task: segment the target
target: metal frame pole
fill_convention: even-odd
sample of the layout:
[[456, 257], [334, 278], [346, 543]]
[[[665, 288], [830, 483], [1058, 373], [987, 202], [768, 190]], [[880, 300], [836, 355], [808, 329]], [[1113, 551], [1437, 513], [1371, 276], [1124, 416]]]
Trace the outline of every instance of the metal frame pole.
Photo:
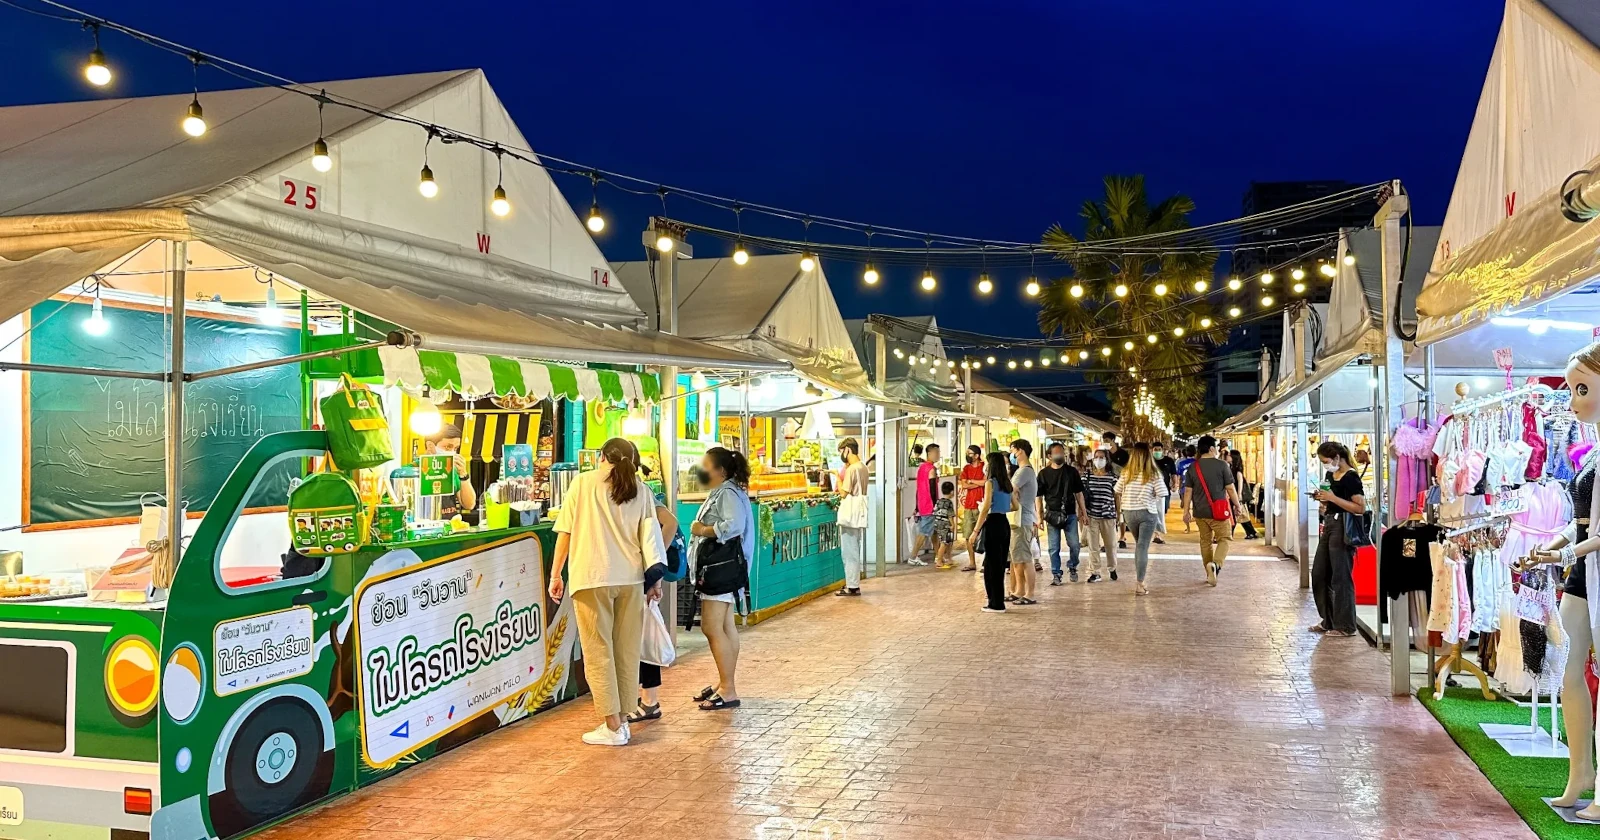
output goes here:
[[[1384, 496], [1387, 483], [1388, 459], [1387, 447], [1377, 448], [1386, 440], [1387, 429], [1399, 424], [1399, 408], [1405, 401], [1405, 349], [1393, 326], [1397, 320], [1396, 307], [1402, 282], [1402, 262], [1401, 219], [1409, 210], [1409, 201], [1396, 180], [1392, 185], [1392, 194], [1376, 215], [1374, 221], [1380, 231], [1382, 291], [1380, 317], [1385, 339], [1382, 352], [1374, 355], [1378, 387], [1374, 396], [1375, 405], [1373, 461], [1380, 471], [1376, 481], [1378, 504], [1374, 516], [1384, 527], [1389, 524]], [[1402, 696], [1411, 694], [1410, 653], [1410, 600], [1408, 596], [1389, 600], [1391, 695]], [[1377, 547], [1379, 569], [1383, 562], [1380, 538]]]
[[171, 322], [169, 327], [170, 363], [166, 400], [166, 430], [165, 449], [166, 489], [169, 547], [173, 557], [181, 562], [186, 511], [183, 504], [183, 476], [184, 392], [187, 242], [181, 240], [170, 243], [171, 264], [170, 295]]

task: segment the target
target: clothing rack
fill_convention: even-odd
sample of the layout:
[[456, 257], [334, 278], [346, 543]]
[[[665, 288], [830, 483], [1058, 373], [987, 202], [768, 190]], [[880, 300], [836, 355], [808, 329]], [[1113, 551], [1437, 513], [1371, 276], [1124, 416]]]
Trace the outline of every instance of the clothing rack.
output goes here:
[[1547, 396], [1555, 392], [1550, 386], [1540, 383], [1535, 383], [1476, 398], [1458, 400], [1450, 409], [1452, 415], [1458, 417], [1507, 402], [1530, 396]]

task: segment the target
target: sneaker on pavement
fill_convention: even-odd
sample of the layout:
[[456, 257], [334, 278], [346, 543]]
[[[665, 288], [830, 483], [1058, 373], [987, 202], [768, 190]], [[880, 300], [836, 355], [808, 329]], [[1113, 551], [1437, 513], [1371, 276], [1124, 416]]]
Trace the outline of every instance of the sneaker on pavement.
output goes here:
[[1076, 584], [1079, 580], [1079, 575], [1078, 570], [1074, 569], [1070, 571], [1070, 581]]
[[990, 613], [998, 613], [1002, 614], [1006, 612], [1006, 610], [1002, 608], [1000, 609], [992, 608], [986, 605], [981, 608], [981, 612]]
[[583, 734], [582, 739], [584, 743], [592, 745], [611, 746], [622, 746], [628, 744], [630, 740], [630, 733], [628, 724], [624, 723], [619, 730], [612, 730], [603, 722], [595, 729]]
[[1119, 549], [1127, 549], [1127, 541], [1124, 539], [1118, 539], [1118, 545]]
[[1216, 564], [1208, 562], [1205, 566], [1206, 577], [1208, 585], [1214, 587], [1217, 585], [1217, 568]]
[[1063, 585], [1063, 578], [1061, 573], [1054, 573], [1050, 585], [1053, 586], [1059, 586]]
[[1087, 577], [1086, 584], [1091, 584], [1096, 583], [1101, 581], [1101, 576], [1098, 574], [1092, 574]]
[[1118, 573], [1115, 569], [1111, 569], [1109, 573], [1110, 581], [1118, 581]]

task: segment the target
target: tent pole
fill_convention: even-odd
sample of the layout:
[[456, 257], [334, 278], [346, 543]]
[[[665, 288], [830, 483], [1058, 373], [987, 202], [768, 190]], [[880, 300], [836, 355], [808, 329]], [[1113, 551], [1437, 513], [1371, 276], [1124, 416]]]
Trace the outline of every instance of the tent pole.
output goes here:
[[[1387, 430], [1398, 425], [1400, 408], [1405, 402], [1405, 348], [1393, 329], [1399, 313], [1395, 311], [1403, 281], [1401, 220], [1409, 211], [1409, 198], [1401, 191], [1399, 181], [1393, 181], [1390, 190], [1391, 195], [1375, 216], [1374, 222], [1380, 231], [1381, 255], [1381, 299], [1380, 318], [1385, 338], [1383, 351], [1375, 355], [1377, 386], [1374, 396], [1374, 432], [1372, 462], [1377, 469], [1375, 519], [1384, 528], [1391, 522], [1385, 495], [1388, 485], [1389, 462], [1386, 444]], [[1390, 636], [1391, 696], [1402, 696], [1411, 694], [1410, 653], [1411, 649], [1410, 604], [1409, 593], [1389, 600]], [[1380, 537], [1376, 541], [1377, 563], [1382, 566], [1382, 541]]]
[[169, 543], [172, 558], [181, 561], [185, 520], [183, 501], [183, 476], [184, 394], [187, 242], [179, 240], [169, 243], [171, 272], [170, 279], [170, 379], [167, 384], [167, 398], [165, 451], [167, 511]]

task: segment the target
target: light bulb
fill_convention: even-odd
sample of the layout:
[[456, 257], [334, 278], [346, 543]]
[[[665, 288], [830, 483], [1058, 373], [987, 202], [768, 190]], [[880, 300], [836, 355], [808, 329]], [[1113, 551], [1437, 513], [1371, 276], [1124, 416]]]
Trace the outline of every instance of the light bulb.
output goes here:
[[930, 375], [936, 376], [939, 372], [939, 368], [936, 366], [932, 366], [929, 370]]
[[1124, 284], [1119, 284], [1114, 289], [1114, 293], [1117, 298], [1126, 297], [1128, 293], [1128, 287]]
[[937, 282], [930, 270], [924, 274], [921, 280], [921, 286], [924, 290], [931, 291], [936, 288]]
[[1061, 364], [1070, 364], [1071, 358], [1067, 351], [1062, 351], [1062, 352], [1058, 359]]
[[904, 352], [899, 348], [895, 348], [894, 353], [897, 358], [904, 358]]
[[1016, 369], [1017, 365], [1016, 360], [1008, 360], [1007, 364], [1007, 368], [1012, 370]]
[[634, 409], [629, 411], [622, 424], [622, 430], [625, 437], [641, 437], [647, 435], [650, 430], [650, 421], [640, 410]]
[[1127, 340], [1129, 341], [1125, 341], [1124, 346], [1125, 351], [1131, 351], [1134, 349], [1135, 345], [1132, 340]]
[[1200, 325], [1202, 329], [1207, 329], [1211, 327], [1213, 323], [1212, 319], [1208, 317], [1205, 317], [1200, 320]]
[[429, 166], [424, 165], [420, 172], [418, 189], [420, 194], [426, 198], [433, 198], [437, 196], [439, 191], [438, 185], [434, 178], [433, 172]]
[[1127, 371], [1131, 374], [1137, 374], [1138, 370], [1136, 366], [1130, 366]]
[[1040, 360], [1040, 365], [1044, 367], [1048, 367], [1051, 361], [1049, 357], [1042, 357]]
[[265, 304], [260, 313], [260, 319], [264, 324], [273, 325], [281, 325], [283, 318], [283, 314], [278, 304], [274, 285], [269, 283], [266, 295]]
[[949, 376], [950, 380], [954, 382], [959, 381], [958, 375], [952, 372]]
[[1040, 284], [1035, 277], [1030, 277], [1025, 287], [1026, 294], [1031, 297], [1037, 296], [1040, 292], [1041, 288]]
[[816, 268], [816, 258], [808, 252], [802, 255], [800, 262], [800, 267], [803, 272], [810, 272]]
[[1271, 285], [1274, 281], [1274, 275], [1270, 272], [1266, 272], [1261, 275], [1260, 279], [1261, 285]]
[[1079, 359], [1084, 360], [1088, 359], [1090, 353], [1086, 350], [1079, 350]]
[[1353, 254], [1346, 254], [1343, 259], [1344, 264], [1347, 266], [1351, 266], [1355, 265], [1356, 260]]
[[1030, 358], [1023, 361], [1023, 367], [1029, 369], [1033, 368], [1033, 362]]
[[184, 132], [190, 136], [198, 138], [206, 133], [207, 125], [203, 117], [203, 110], [196, 96], [188, 108], [187, 113], [181, 124]]
[[91, 315], [83, 321], [82, 326], [87, 333], [94, 336], [103, 336], [109, 331], [110, 323], [104, 318], [102, 303], [97, 294], [93, 302]]
[[1261, 306], [1266, 307], [1273, 305], [1274, 301], [1273, 297], [1269, 295], [1263, 295], [1261, 299]]
[[1208, 284], [1206, 280], [1202, 279], [1195, 281], [1193, 285], [1194, 291], [1198, 293], [1202, 293], [1208, 290]]
[[596, 234], [600, 233], [606, 228], [606, 220], [601, 214], [597, 203], [592, 203], [588, 216], [585, 223], [589, 231]]
[[1232, 291], [1239, 291], [1242, 287], [1242, 282], [1239, 278], [1235, 277], [1229, 280], [1227, 284], [1228, 289]]
[[1175, 337], [1181, 337], [1185, 334], [1185, 330], [1182, 326], [1178, 326], [1173, 328], [1172, 332]]
[[863, 273], [863, 282], [869, 285], [874, 285], [879, 281], [880, 277], [879, 273], [871, 263], [868, 263]]
[[1147, 335], [1146, 341], [1150, 344], [1154, 344], [1157, 343], [1159, 339], [1157, 335], [1152, 333], [1152, 334]]
[[97, 47], [91, 52], [88, 62], [84, 68], [84, 74], [87, 81], [98, 87], [103, 87], [110, 83], [112, 76], [110, 69], [105, 63], [105, 57], [102, 51]]
[[952, 369], [955, 365], [955, 361], [946, 359], [946, 366]]
[[331, 170], [333, 164], [325, 138], [320, 138], [313, 144], [312, 165], [317, 172], [325, 173]]
[[965, 370], [970, 369], [971, 366], [969, 361], [964, 360], [961, 364], [961, 367]]
[[1236, 306], [1232, 306], [1228, 311], [1229, 316], [1236, 318], [1241, 315], [1241, 311], [1240, 307]]
[[1101, 355], [1104, 357], [1108, 357], [1112, 355], [1112, 348], [1109, 346], [1103, 346], [1101, 349]]
[[1330, 263], [1322, 263], [1319, 268], [1319, 272], [1324, 276], [1329, 278], [1333, 278], [1337, 276], [1337, 269]]
[[1296, 281], [1304, 280], [1305, 272], [1302, 268], [1297, 267], [1291, 271], [1291, 278]]
[[1153, 293], [1158, 297], [1164, 296], [1169, 291], [1168, 286], [1164, 283], [1157, 283], [1153, 288]]
[[671, 252], [675, 244], [673, 238], [665, 234], [661, 234], [656, 241], [656, 247], [659, 252], [664, 254]]
[[1303, 282], [1296, 282], [1292, 287], [1292, 291], [1296, 294], [1304, 293], [1306, 287]]
[[511, 210], [511, 205], [507, 198], [506, 192], [502, 186], [497, 186], [493, 194], [493, 198], [490, 205], [490, 209], [496, 216], [503, 217], [507, 216]]
[[992, 355], [986, 356], [985, 362], [991, 366], [997, 363], [996, 357]]
[[417, 436], [428, 437], [438, 433], [442, 426], [442, 418], [436, 406], [431, 402], [425, 399], [418, 402], [418, 406], [409, 417], [409, 421], [412, 433]]
[[977, 370], [981, 368], [981, 363], [977, 361], [972, 361], [972, 369]]
[[1080, 284], [1074, 283], [1069, 289], [1070, 296], [1076, 299], [1084, 297], [1084, 287]]
[[980, 275], [977, 287], [978, 292], [985, 295], [990, 294], [993, 289], [993, 284], [988, 274], [986, 273]]

